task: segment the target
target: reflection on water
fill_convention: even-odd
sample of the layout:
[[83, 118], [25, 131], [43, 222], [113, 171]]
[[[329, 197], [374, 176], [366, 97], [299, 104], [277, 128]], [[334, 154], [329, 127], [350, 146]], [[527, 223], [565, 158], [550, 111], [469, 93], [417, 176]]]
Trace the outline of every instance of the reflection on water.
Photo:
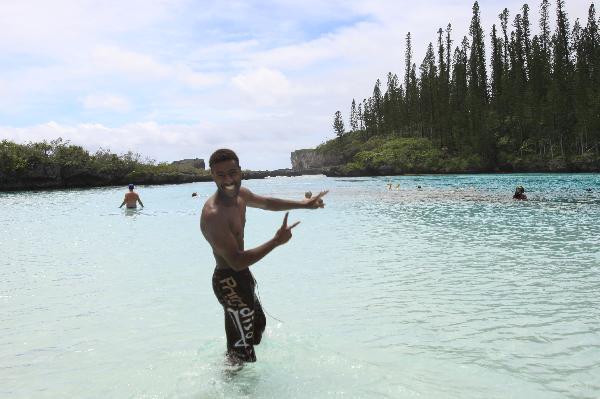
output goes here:
[[[258, 362], [236, 370], [224, 364], [223, 312], [210, 289], [214, 258], [199, 231], [199, 210], [214, 188], [212, 183], [139, 188], [147, 208], [116, 210], [123, 194], [120, 188], [0, 194], [0, 219], [0, 244], [3, 260], [0, 270], [0, 396], [13, 398], [50, 397], [290, 398], [325, 397], [595, 398], [600, 390], [600, 225], [600, 175], [459, 175], [455, 176], [405, 176], [390, 178], [329, 179], [317, 176], [244, 181], [244, 185], [262, 195], [301, 199], [306, 191], [330, 189], [324, 210], [293, 210], [290, 219], [301, 220], [290, 243], [273, 251], [252, 269], [260, 288], [261, 303], [280, 321], [268, 316], [265, 338], [257, 350]], [[246, 244], [249, 249], [271, 238], [281, 223], [282, 213], [247, 210]], [[530, 201], [513, 201], [514, 186], [523, 184]]]
[[142, 212], [136, 208], [124, 208], [124, 212], [125, 216], [132, 217], [134, 217], [140, 214]]

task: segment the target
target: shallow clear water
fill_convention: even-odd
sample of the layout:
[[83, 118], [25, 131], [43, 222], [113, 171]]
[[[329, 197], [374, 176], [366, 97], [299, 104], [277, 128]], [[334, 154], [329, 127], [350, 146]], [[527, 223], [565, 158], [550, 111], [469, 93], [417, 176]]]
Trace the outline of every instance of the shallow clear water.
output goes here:
[[[242, 183], [259, 194], [301, 199], [304, 191], [330, 189], [325, 210], [292, 210], [289, 222], [301, 220], [291, 241], [252, 267], [267, 316], [267, 333], [257, 351], [258, 362], [233, 373], [222, 364], [225, 345], [222, 310], [212, 294], [211, 277], [215, 261], [199, 230], [199, 212], [205, 199], [215, 190], [212, 183], [143, 187], [138, 188], [146, 209], [135, 211], [118, 210], [125, 190], [121, 188], [10, 193], [0, 193], [0, 398], [110, 397], [142, 398], [598, 398], [600, 386], [600, 175], [532, 175], [411, 176], [391, 178], [328, 179], [323, 177], [277, 178]], [[246, 232], [247, 249], [272, 238], [284, 214], [248, 209]], [[523, 184], [531, 201], [521, 202], [510, 199], [515, 185]], [[400, 190], [387, 191], [386, 182], [400, 183]]]

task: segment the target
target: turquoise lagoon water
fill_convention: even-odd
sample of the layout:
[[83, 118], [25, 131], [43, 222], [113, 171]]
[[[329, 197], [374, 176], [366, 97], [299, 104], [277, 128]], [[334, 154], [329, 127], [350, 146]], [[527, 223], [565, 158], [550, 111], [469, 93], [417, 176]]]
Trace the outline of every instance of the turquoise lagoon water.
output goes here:
[[[0, 193], [0, 398], [599, 398], [600, 389], [600, 175], [463, 175], [383, 178], [330, 179], [318, 176], [244, 181], [244, 185], [261, 194], [300, 199], [307, 190], [329, 189], [324, 210], [292, 210], [289, 221], [301, 220], [291, 241], [252, 267], [264, 307], [269, 314], [266, 335], [257, 350], [258, 362], [233, 373], [222, 364], [225, 342], [222, 311], [212, 293], [211, 282], [214, 260], [199, 231], [199, 213], [204, 200], [215, 190], [212, 183], [139, 187], [146, 209], [135, 211], [118, 210], [125, 188]], [[248, 249], [272, 237], [284, 214], [250, 209], [247, 216], [246, 242]], [[515, 184], [525, 185], [530, 202], [510, 200]], [[387, 191], [387, 182], [400, 183], [400, 190]]]

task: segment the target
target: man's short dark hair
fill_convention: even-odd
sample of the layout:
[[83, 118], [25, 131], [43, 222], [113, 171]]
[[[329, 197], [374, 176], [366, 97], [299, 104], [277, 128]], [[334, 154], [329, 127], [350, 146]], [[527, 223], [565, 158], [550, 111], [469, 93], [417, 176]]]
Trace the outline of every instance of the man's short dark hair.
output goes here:
[[239, 161], [238, 157], [235, 152], [229, 149], [217, 149], [211, 156], [209, 160], [209, 165], [211, 169], [216, 163], [230, 160], [234, 160], [239, 168]]

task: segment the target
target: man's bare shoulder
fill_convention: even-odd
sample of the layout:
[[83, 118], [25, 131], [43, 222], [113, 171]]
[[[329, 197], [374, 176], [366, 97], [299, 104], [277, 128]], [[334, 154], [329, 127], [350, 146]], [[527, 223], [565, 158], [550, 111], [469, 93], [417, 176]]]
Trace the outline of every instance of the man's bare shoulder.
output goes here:
[[240, 187], [238, 199], [239, 197], [241, 205], [246, 206], [247, 204], [251, 206], [256, 202], [257, 198], [259, 198], [258, 196], [248, 189], [244, 187]]
[[242, 198], [246, 199], [249, 196], [253, 195], [253, 194], [250, 190], [245, 187], [241, 186], [239, 190], [239, 194]]
[[215, 201], [214, 195], [207, 199], [203, 206], [201, 214], [201, 219], [203, 220], [207, 218], [210, 218], [217, 215], [218, 211], [218, 207], [216, 206]]

